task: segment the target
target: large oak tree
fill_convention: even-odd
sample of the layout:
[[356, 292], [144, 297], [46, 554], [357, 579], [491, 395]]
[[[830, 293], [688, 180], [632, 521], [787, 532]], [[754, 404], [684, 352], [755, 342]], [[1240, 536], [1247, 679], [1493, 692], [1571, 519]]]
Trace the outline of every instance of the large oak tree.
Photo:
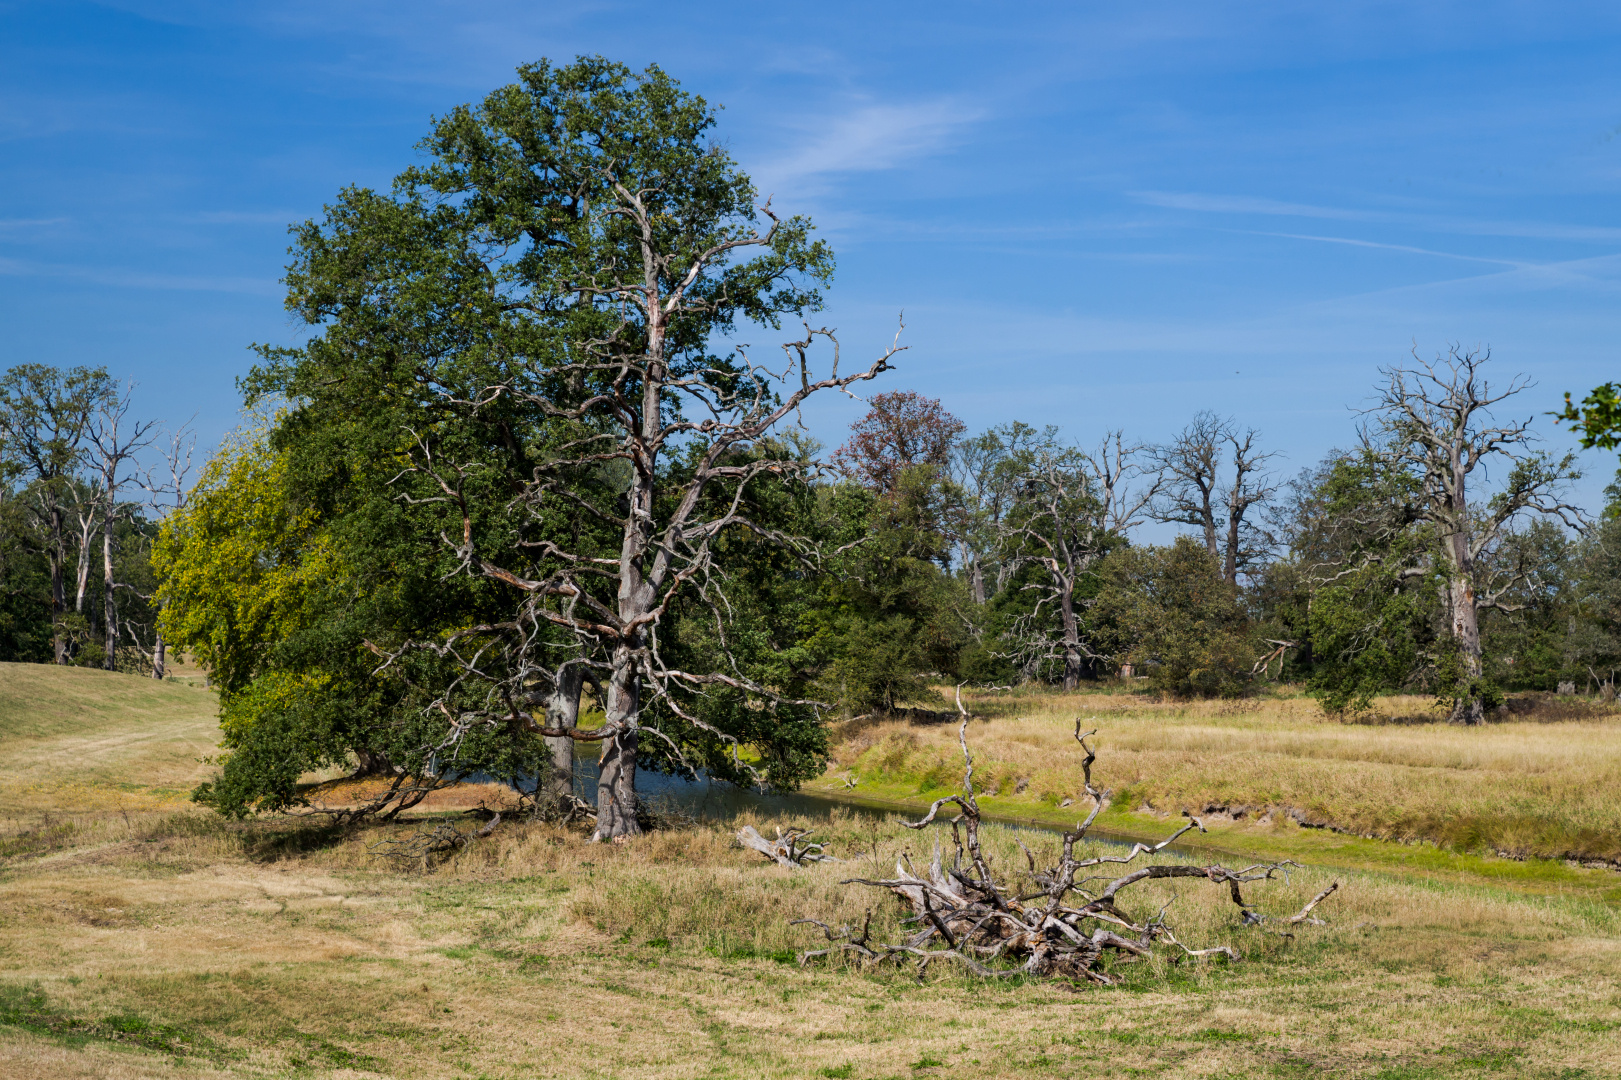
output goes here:
[[[426, 759], [452, 761], [474, 732], [509, 731], [602, 744], [598, 837], [637, 833], [634, 776], [650, 733], [665, 764], [713, 763], [721, 746], [736, 773], [790, 783], [815, 767], [800, 754], [778, 754], [778, 732], [816, 724], [812, 704], [795, 693], [789, 676], [750, 663], [728, 626], [750, 607], [728, 595], [740, 563], [758, 564], [761, 545], [790, 553], [801, 573], [816, 563], [811, 547], [776, 520], [773, 489], [794, 485], [809, 463], [770, 433], [810, 395], [875, 377], [893, 353], [841, 375], [831, 334], [809, 328], [767, 367], [736, 336], [817, 309], [833, 256], [802, 218], [778, 219], [710, 132], [715, 112], [655, 67], [639, 73], [598, 57], [524, 66], [517, 82], [439, 119], [421, 147], [429, 161], [402, 174], [390, 196], [355, 189], [299, 232], [288, 304], [321, 332], [304, 349], [269, 352], [251, 387], [298, 403], [283, 430], [330, 442], [331, 419], [369, 435], [370, 458], [340, 452], [349, 472], [379, 458], [394, 467], [391, 490], [414, 532], [433, 531], [453, 578], [443, 588], [474, 598], [451, 617], [379, 642], [384, 678], [405, 669], [444, 728]], [[595, 683], [606, 721], [588, 730], [569, 725], [568, 695]], [[666, 632], [676, 618], [704, 611], [716, 627], [709, 641]], [[811, 367], [825, 341], [832, 367], [818, 378]]]

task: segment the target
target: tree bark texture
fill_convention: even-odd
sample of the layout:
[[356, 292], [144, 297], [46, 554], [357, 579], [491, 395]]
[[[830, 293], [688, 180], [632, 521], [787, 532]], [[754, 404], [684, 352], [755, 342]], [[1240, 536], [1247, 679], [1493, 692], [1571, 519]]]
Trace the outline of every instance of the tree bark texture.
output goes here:
[[68, 659], [66, 639], [63, 634], [62, 618], [66, 612], [64, 575], [63, 516], [61, 507], [52, 507], [50, 514], [51, 541], [49, 555], [52, 599], [53, 629], [53, 657], [56, 664], [65, 665]]
[[[543, 781], [541, 794], [543, 805], [559, 806], [574, 794], [574, 739], [564, 736], [545, 738], [550, 757], [549, 768]], [[573, 729], [577, 726], [584, 671], [579, 665], [563, 666], [558, 674], [557, 684], [546, 708], [546, 724], [552, 728]]]
[[116, 670], [116, 654], [118, 627], [113, 560], [114, 532], [113, 514], [110, 505], [103, 522], [103, 565], [104, 575], [103, 586], [104, 596], [103, 600], [104, 646], [105, 654], [103, 664], [104, 669], [110, 671]]
[[597, 826], [591, 840], [602, 841], [641, 834], [641, 829], [636, 819], [637, 800], [635, 785], [639, 731], [638, 726], [640, 681], [635, 668], [636, 657], [631, 647], [622, 644], [616, 651], [614, 671], [609, 685], [606, 705], [607, 725], [617, 733], [604, 740], [599, 765], [597, 801]]
[[1064, 594], [1061, 604], [1064, 638], [1064, 688], [1066, 692], [1073, 692], [1078, 689], [1080, 679], [1082, 660], [1078, 625], [1072, 592]]
[[1462, 533], [1446, 538], [1451, 560], [1448, 594], [1451, 635], [1458, 650], [1460, 667], [1460, 692], [1455, 701], [1451, 722], [1474, 724], [1484, 721], [1484, 709], [1477, 687], [1482, 674], [1482, 648], [1468, 537]]

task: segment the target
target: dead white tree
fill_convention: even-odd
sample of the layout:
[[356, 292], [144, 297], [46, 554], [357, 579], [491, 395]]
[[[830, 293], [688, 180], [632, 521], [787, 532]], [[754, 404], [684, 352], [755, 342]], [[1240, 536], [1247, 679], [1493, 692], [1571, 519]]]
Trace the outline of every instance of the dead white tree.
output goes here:
[[1270, 539], [1257, 525], [1254, 519], [1278, 491], [1278, 482], [1264, 470], [1278, 452], [1263, 452], [1255, 445], [1259, 434], [1255, 429], [1240, 429], [1233, 420], [1204, 409], [1170, 443], [1154, 448], [1152, 457], [1164, 480], [1150, 513], [1155, 521], [1186, 525], [1198, 529], [1209, 552], [1221, 562], [1225, 579], [1236, 586], [1240, 574], [1267, 555], [1272, 546]]
[[105, 502], [99, 487], [76, 480], [71, 489], [71, 499], [77, 533], [74, 538], [76, 578], [74, 609], [75, 615], [83, 619], [91, 565], [93, 540]]
[[[197, 437], [191, 426], [196, 416], [184, 424], [167, 432], [167, 442], [162, 448], [159, 462], [135, 480], [147, 493], [149, 507], [158, 518], [183, 508], [190, 488], [190, 476]], [[165, 679], [167, 668], [167, 645], [160, 631], [154, 631], [150, 653], [153, 680]]]
[[[657, 360], [601, 342], [606, 358], [565, 365], [552, 373], [604, 387], [580, 404], [567, 408], [514, 382], [488, 392], [521, 398], [548, 416], [571, 421], [595, 415], [619, 427], [569, 442], [528, 480], [515, 504], [541, 524], [561, 501], [620, 534], [618, 557], [567, 548], [549, 538], [531, 543], [534, 562], [515, 572], [479, 552], [461, 482], [471, 466], [441, 464], [425, 442], [409, 472], [429, 476], [442, 494], [412, 502], [449, 501], [462, 508], [464, 529], [457, 553], [465, 570], [517, 589], [520, 603], [511, 620], [468, 628], [437, 642], [412, 642], [389, 656], [383, 667], [408, 650], [428, 649], [458, 665], [463, 674], [436, 703], [452, 723], [441, 752], [449, 753], [472, 724], [517, 724], [545, 737], [601, 743], [595, 840], [639, 834], [634, 778], [642, 736], [658, 737], [680, 759], [676, 743], [642, 718], [649, 701], [655, 698], [684, 723], [728, 745], [737, 768], [757, 776], [735, 737], [700, 718], [682, 699], [712, 688], [732, 688], [770, 708], [783, 704], [819, 707], [819, 702], [788, 698], [749, 678], [733, 663], [730, 670], [695, 672], [667, 667], [658, 651], [658, 629], [666, 613], [683, 595], [713, 607], [719, 637], [725, 641], [724, 569], [715, 558], [715, 541], [729, 532], [749, 534], [809, 559], [815, 554], [804, 541], [751, 518], [745, 496], [750, 483], [793, 481], [813, 467], [806, 461], [774, 454], [764, 437], [815, 393], [848, 388], [885, 372], [901, 347], [897, 341], [855, 374], [839, 374], [839, 345], [831, 330], [807, 328], [806, 338], [784, 345], [789, 363], [777, 372], [743, 358], [740, 373], [702, 370], [678, 376]], [[532, 708], [534, 683], [559, 687], [556, 630], [573, 635], [580, 650], [571, 665], [594, 670], [604, 686], [605, 724], [595, 730], [552, 724]], [[631, 464], [615, 511], [579, 485], [581, 471], [621, 462]], [[487, 687], [487, 708], [453, 710], [452, 699], [471, 685]], [[832, 352], [826, 376], [812, 378], [812, 347], [818, 337], [826, 339]], [[679, 446], [690, 464], [675, 482], [660, 466], [660, 457]], [[688, 301], [680, 293], [654, 300], [650, 316], [656, 323]], [[704, 418], [668, 420], [675, 399]], [[698, 259], [710, 261], [722, 253], [707, 250]], [[770, 243], [769, 232], [749, 242]], [[701, 260], [686, 277], [701, 273]]]
[[902, 822], [909, 829], [921, 829], [937, 821], [943, 808], [954, 804], [958, 814], [950, 821], [955, 851], [948, 867], [938, 841], [930, 865], [920, 873], [903, 854], [892, 879], [849, 879], [845, 882], [887, 890], [902, 902], [916, 928], [898, 943], [873, 942], [870, 911], [860, 932], [811, 920], [795, 921], [819, 927], [831, 946], [802, 952], [800, 964], [839, 952], [865, 964], [914, 962], [920, 979], [932, 962], [958, 963], [979, 977], [1031, 976], [1080, 980], [1107, 986], [1117, 981], [1101, 964], [1107, 951], [1146, 957], [1162, 941], [1190, 957], [1224, 956], [1236, 962], [1241, 956], [1229, 946], [1193, 948], [1179, 940], [1166, 920], [1168, 905], [1147, 916], [1127, 909], [1127, 890], [1141, 882], [1176, 878], [1204, 880], [1227, 890], [1243, 926], [1258, 926], [1273, 920], [1289, 926], [1321, 925], [1310, 913], [1339, 887], [1335, 881], [1293, 916], [1275, 920], [1249, 905], [1241, 886], [1285, 875], [1293, 863], [1255, 864], [1235, 870], [1216, 865], [1150, 863], [1113, 877], [1106, 867], [1127, 865], [1158, 854], [1189, 830], [1204, 828], [1195, 817], [1157, 845], [1136, 844], [1124, 855], [1076, 853], [1104, 805], [1104, 794], [1092, 783], [1091, 766], [1096, 757], [1077, 718], [1074, 735], [1083, 750], [1083, 786], [1093, 805], [1086, 819], [1063, 835], [1059, 865], [1038, 870], [1033, 853], [1024, 848], [1029, 870], [1018, 880], [997, 880], [980, 840], [981, 816], [974, 789], [972, 756], [966, 743], [966, 717], [958, 731], [965, 762], [963, 794], [938, 799], [919, 822]]
[[1127, 444], [1121, 431], [1108, 432], [1095, 450], [1087, 451], [1048, 440], [1030, 449], [1014, 506], [1001, 522], [1002, 562], [1013, 572], [1022, 567], [1038, 567], [1043, 573], [1023, 587], [1036, 595], [1033, 607], [1014, 622], [1006, 655], [1029, 674], [1047, 662], [1061, 662], [1065, 690], [1077, 688], [1085, 661], [1097, 657], [1086, 642], [1077, 590], [1109, 548], [1142, 521], [1159, 487], [1159, 476], [1144, 465], [1144, 447]]
[[[1436, 557], [1445, 575], [1448, 629], [1460, 669], [1450, 695], [1454, 702], [1451, 721], [1473, 724], [1485, 718], [1479, 689], [1483, 663], [1478, 614], [1490, 608], [1508, 608], [1507, 593], [1528, 575], [1528, 568], [1507, 567], [1483, 584], [1476, 568], [1483, 554], [1499, 543], [1513, 523], [1531, 513], [1556, 517], [1572, 529], [1586, 524], [1582, 510], [1560, 498], [1570, 482], [1579, 478], [1572, 453], [1556, 460], [1545, 453], [1527, 449], [1539, 439], [1530, 429], [1530, 419], [1499, 424], [1492, 418], [1492, 407], [1534, 385], [1521, 375], [1496, 392], [1482, 374], [1490, 350], [1461, 351], [1456, 345], [1434, 363], [1422, 361], [1414, 350], [1415, 367], [1380, 369], [1386, 380], [1370, 413], [1380, 437], [1373, 441], [1387, 469], [1412, 472], [1419, 482], [1418, 504], [1411, 509], [1411, 520], [1434, 529]], [[1470, 502], [1469, 477], [1495, 459], [1508, 467], [1502, 487], [1485, 502]], [[1402, 571], [1409, 578], [1430, 572], [1422, 564]]]
[[118, 493], [128, 478], [120, 475], [122, 468], [155, 440], [157, 421], [129, 420], [134, 384], [130, 381], [121, 390], [112, 390], [102, 400], [89, 425], [90, 464], [96, 474], [101, 496], [100, 519], [102, 528], [104, 669], [115, 670], [119, 631], [114, 564], [117, 519], [120, 512]]

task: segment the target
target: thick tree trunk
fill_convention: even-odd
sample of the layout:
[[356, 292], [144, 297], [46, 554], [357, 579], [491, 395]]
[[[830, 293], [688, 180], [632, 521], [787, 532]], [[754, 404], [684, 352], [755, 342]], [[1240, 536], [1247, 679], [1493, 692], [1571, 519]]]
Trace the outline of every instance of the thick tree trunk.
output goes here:
[[114, 541], [113, 516], [109, 511], [103, 524], [103, 553], [104, 587], [103, 610], [105, 653], [103, 668], [110, 671], [117, 669], [115, 662], [118, 630], [112, 548]]
[[1455, 575], [1449, 584], [1449, 605], [1451, 609], [1451, 633], [1459, 653], [1461, 683], [1450, 720], [1456, 723], [1475, 724], [1484, 721], [1484, 710], [1477, 688], [1482, 672], [1482, 651], [1473, 585], [1469, 575]]
[[979, 560], [976, 558], [971, 561], [971, 582], [973, 599], [976, 604], [982, 606], [986, 603], [986, 595], [983, 568]]
[[1229, 518], [1225, 557], [1223, 565], [1223, 575], [1228, 584], [1237, 585], [1237, 560], [1240, 541], [1242, 516], [1229, 513]]
[[641, 834], [636, 817], [637, 800], [635, 788], [638, 743], [639, 683], [633, 646], [625, 642], [616, 649], [614, 670], [608, 689], [606, 709], [608, 726], [618, 728], [618, 733], [604, 741], [600, 760], [597, 799], [597, 825], [591, 840], [602, 841]]
[[166, 643], [160, 634], [156, 639], [153, 655], [153, 669], [152, 676], [154, 680], [164, 680], [166, 673]]
[[1066, 645], [1064, 661], [1064, 688], [1066, 692], [1072, 692], [1078, 689], [1081, 672], [1082, 658], [1079, 650], [1070, 645]]
[[363, 748], [354, 750], [357, 761], [357, 769], [352, 775], [356, 777], [384, 775], [396, 775], [396, 768], [385, 755]]
[[1067, 693], [1077, 690], [1080, 678], [1082, 657], [1079, 646], [1078, 623], [1074, 610], [1072, 597], [1067, 595], [1063, 597], [1062, 610], [1064, 637], [1064, 688]]
[[[541, 805], [557, 807], [574, 794], [574, 739], [565, 736], [545, 738], [550, 755], [549, 768], [543, 780], [540, 795]], [[569, 665], [560, 670], [557, 686], [546, 705], [546, 727], [573, 729], [577, 724], [584, 669], [577, 665]]]
[[[1449, 629], [1459, 656], [1459, 684], [1455, 690], [1455, 704], [1450, 720], [1455, 723], [1475, 724], [1483, 721], [1484, 713], [1478, 686], [1482, 671], [1482, 651], [1473, 581], [1473, 571], [1468, 529], [1459, 529], [1444, 537], [1443, 543], [1449, 579], [1448, 584]], [[1456, 507], [1466, 506], [1460, 484], [1453, 501]]]
[[639, 835], [635, 781], [639, 734], [640, 667], [645, 652], [648, 614], [657, 607], [657, 594], [669, 565], [662, 554], [653, 554], [651, 567], [643, 563], [652, 554], [659, 437], [661, 433], [665, 370], [663, 354], [667, 315], [662, 307], [657, 264], [651, 245], [651, 233], [644, 230], [643, 241], [647, 334], [638, 451], [632, 455], [633, 478], [626, 494], [627, 507], [618, 570], [617, 613], [622, 634], [614, 650], [612, 671], [605, 700], [606, 724], [614, 734], [604, 740], [598, 767], [597, 824], [591, 840], [604, 841]]

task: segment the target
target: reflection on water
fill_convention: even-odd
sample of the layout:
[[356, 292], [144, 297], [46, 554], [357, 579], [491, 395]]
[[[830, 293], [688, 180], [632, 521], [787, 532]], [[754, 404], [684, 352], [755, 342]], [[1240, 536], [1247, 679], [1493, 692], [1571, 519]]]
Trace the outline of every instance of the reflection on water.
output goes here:
[[[690, 781], [655, 771], [637, 769], [636, 790], [642, 801], [655, 811], [678, 811], [702, 820], [727, 820], [746, 812], [811, 819], [827, 819], [835, 808], [841, 807], [859, 816], [883, 820], [897, 815], [898, 811], [801, 793], [762, 793], [712, 779], [700, 771], [697, 779]], [[575, 793], [593, 806], [596, 802], [599, 761], [581, 755], [575, 762]]]
[[[654, 771], [638, 769], [635, 783], [639, 797], [655, 811], [678, 811], [702, 820], [728, 820], [745, 813], [795, 818], [808, 823], [829, 818], [836, 808], [865, 819], [880, 821], [913, 820], [923, 815], [917, 807], [888, 806], [874, 800], [863, 800], [859, 794], [835, 797], [798, 792], [763, 794], [753, 789], [743, 789], [701, 774], [694, 782]], [[581, 756], [575, 762], [575, 793], [585, 801], [595, 806], [598, 775], [598, 760]], [[1033, 821], [1023, 821], [986, 814], [982, 819], [1018, 831], [1026, 831], [1046, 837], [1063, 833], [1063, 829]], [[1089, 843], [1128, 847], [1131, 842], [1093, 830], [1087, 837]], [[953, 815], [942, 815], [942, 821]]]

